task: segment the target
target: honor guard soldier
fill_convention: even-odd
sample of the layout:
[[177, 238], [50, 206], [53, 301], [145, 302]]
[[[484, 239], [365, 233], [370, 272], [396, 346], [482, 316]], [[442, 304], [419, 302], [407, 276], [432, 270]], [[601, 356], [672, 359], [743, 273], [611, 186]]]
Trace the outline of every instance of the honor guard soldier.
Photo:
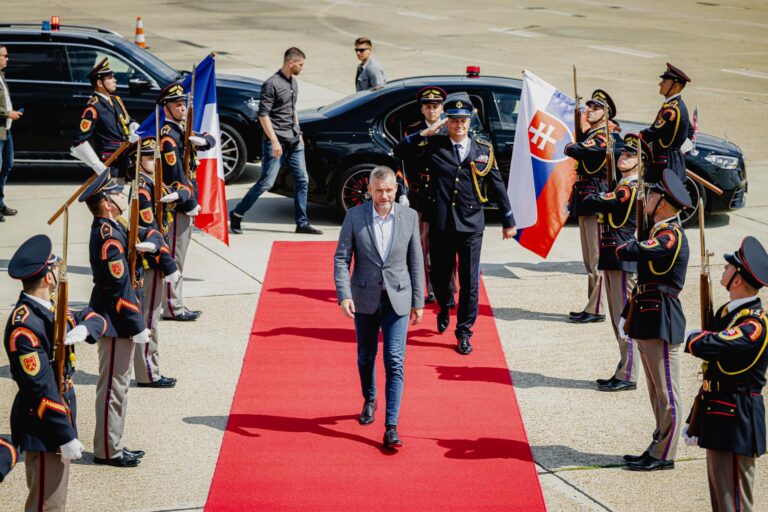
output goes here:
[[4, 437], [0, 437], [0, 484], [7, 475], [14, 467], [18, 459], [18, 453], [16, 449], [10, 441]]
[[659, 92], [665, 99], [652, 126], [642, 131], [642, 138], [652, 145], [654, 156], [654, 164], [648, 171], [644, 179], [649, 183], [654, 183], [660, 181], [663, 171], [668, 168], [672, 169], [684, 183], [686, 179], [686, 171], [684, 155], [681, 149], [685, 143], [694, 134], [687, 108], [681, 96], [681, 92], [690, 80], [686, 74], [671, 64], [667, 63], [667, 69], [660, 77]]
[[726, 264], [720, 283], [729, 293], [730, 301], [719, 308], [707, 330], [689, 332], [685, 350], [704, 360], [703, 382], [689, 419], [691, 426], [683, 431], [687, 444], [696, 444], [707, 450], [707, 469], [712, 509], [718, 512], [753, 511], [753, 490], [755, 473], [755, 459], [766, 452], [766, 425], [764, 400], [762, 394], [768, 368], [768, 318], [758, 295], [759, 289], [768, 284], [768, 255], [765, 249], [754, 237], [747, 236], [735, 253], [725, 255]]
[[[435, 296], [429, 276], [430, 270], [429, 243], [429, 227], [430, 211], [433, 199], [430, 194], [429, 171], [429, 161], [422, 156], [408, 159], [403, 161], [403, 165], [409, 184], [408, 205], [419, 213], [420, 232], [427, 283], [427, 289], [428, 295], [425, 301], [427, 304], [435, 302]], [[448, 95], [442, 88], [435, 86], [427, 86], [418, 91], [417, 100], [421, 105], [421, 112], [423, 119], [408, 126], [405, 131], [405, 136], [415, 134], [439, 122], [443, 111], [443, 103]], [[425, 146], [428, 142], [424, 140], [420, 143]]]
[[577, 161], [577, 180], [574, 185], [571, 200], [572, 214], [578, 218], [583, 261], [588, 275], [588, 303], [582, 311], [570, 313], [569, 318], [571, 322], [583, 323], [604, 321], [602, 289], [602, 275], [598, 268], [600, 231], [597, 215], [583, 204], [584, 198], [591, 194], [598, 194], [606, 190], [607, 165], [606, 150], [607, 146], [606, 117], [611, 120], [616, 114], [616, 108], [612, 99], [604, 90], [596, 89], [586, 104], [586, 119], [589, 124], [589, 129], [580, 141], [566, 145], [564, 153]]
[[[635, 287], [637, 279], [637, 261], [620, 260], [616, 254], [616, 248], [622, 244], [636, 240], [636, 202], [638, 190], [638, 135], [629, 133], [625, 136], [622, 151], [617, 163], [621, 176], [614, 190], [606, 193], [594, 193], [586, 196], [583, 200], [584, 211], [590, 211], [602, 215], [602, 229], [598, 268], [603, 274], [610, 317], [619, 348], [620, 360], [614, 373], [609, 379], [596, 379], [600, 391], [619, 391], [636, 389], [637, 373], [639, 358], [636, 342], [619, 327], [620, 319], [630, 293]], [[651, 148], [641, 140], [643, 167], [650, 164], [652, 157]]]
[[[182, 275], [186, 255], [192, 236], [193, 218], [199, 214], [200, 207], [197, 201], [194, 168], [196, 164], [195, 149], [190, 157], [190, 177], [186, 174], [184, 166], [185, 150], [185, 128], [183, 124], [186, 118], [187, 106], [187, 97], [181, 84], [174, 82], [162, 90], [158, 98], [158, 104], [164, 109], [165, 121], [161, 129], [160, 148], [163, 159], [163, 182], [172, 190], [169, 200], [173, 201], [173, 220], [169, 237], [171, 253]], [[194, 321], [201, 315], [201, 311], [189, 311], [183, 303], [182, 292], [183, 278], [173, 283], [167, 283], [166, 288], [164, 319], [184, 321]], [[190, 136], [190, 143], [203, 151], [210, 149], [215, 143], [215, 139], [207, 134]]]
[[[120, 186], [110, 178], [109, 171], [105, 170], [77, 199], [86, 203], [94, 218], [91, 228], [89, 252], [94, 284], [89, 305], [108, 320], [108, 331], [98, 340], [99, 376], [96, 389], [96, 428], [94, 438], [94, 463], [119, 467], [137, 466], [145, 452], [130, 450], [124, 447], [123, 438], [134, 345], [147, 343], [151, 334], [143, 318], [139, 293], [133, 288], [128, 259], [128, 227], [121, 215], [128, 207], [128, 201]], [[146, 240], [136, 244], [136, 250], [156, 257], [163, 243], [162, 236], [156, 231], [140, 229], [138, 238]], [[140, 287], [140, 277], [143, 271], [137, 256], [136, 281]]]
[[[433, 201], [430, 217], [431, 280], [440, 310], [437, 317], [437, 331], [443, 333], [449, 326], [449, 312], [454, 306], [454, 297], [450, 284], [458, 255], [460, 288], [456, 330], [457, 352], [467, 356], [472, 350], [470, 339], [478, 311], [479, 277], [481, 246], [485, 226], [483, 206], [490, 198], [498, 204], [502, 213], [503, 239], [510, 239], [516, 234], [515, 223], [504, 182], [497, 167], [492, 144], [482, 139], [469, 138], [470, 118], [474, 109], [467, 95], [462, 93], [448, 97], [444, 105], [446, 119], [404, 139], [394, 147], [395, 156], [404, 160], [422, 155], [428, 165], [430, 190]], [[445, 123], [448, 135], [435, 135]]]
[[[80, 124], [71, 149], [72, 154], [99, 174], [105, 169], [104, 163], [118, 148], [125, 141], [135, 142], [139, 139], [136, 134], [139, 124], [132, 120], [119, 96], [114, 94], [117, 89], [117, 82], [114, 71], [110, 68], [106, 56], [91, 70], [88, 77], [94, 88], [94, 92], [81, 116]], [[127, 173], [128, 159], [120, 157], [115, 164], [117, 177], [124, 179]], [[87, 144], [91, 139], [95, 148]]]
[[[107, 329], [106, 319], [91, 311], [68, 311], [64, 372], [61, 385], [65, 388], [60, 392], [57, 380], [54, 357], [54, 308], [51, 300], [58, 284], [59, 259], [52, 254], [52, 242], [46, 235], [36, 235], [22, 244], [13, 256], [8, 266], [8, 272], [11, 277], [22, 281], [23, 290], [6, 326], [4, 344], [9, 359], [11, 375], [19, 388], [12, 407], [11, 424], [13, 444], [25, 452], [25, 465], [29, 493], [25, 506], [26, 511], [50, 510], [63, 511], [66, 505], [70, 460], [81, 458], [84, 447], [78, 439], [76, 420], [77, 407], [72, 377], [74, 373], [74, 349], [70, 346], [81, 341], [95, 342]], [[0, 439], [0, 451], [8, 448], [8, 443]], [[15, 450], [11, 449], [11, 462], [15, 461]]]
[[688, 242], [677, 216], [679, 211], [690, 206], [690, 197], [684, 185], [672, 170], [665, 170], [661, 181], [651, 187], [644, 210], [655, 222], [647, 240], [626, 242], [618, 247], [616, 252], [620, 260], [636, 261], [638, 266], [638, 282], [622, 314], [621, 329], [636, 342], [641, 356], [656, 423], [651, 443], [644, 453], [638, 456], [624, 455], [630, 470], [649, 471], [674, 468], [674, 460], [683, 419], [680, 402], [679, 381], [679, 349], [685, 338], [685, 319], [679, 297], [684, 285], [689, 256]]
[[[164, 297], [164, 289], [163, 282], [173, 283], [182, 277], [167, 245], [163, 243], [157, 256], [144, 256], [143, 261], [144, 265], [142, 312], [146, 325], [151, 331], [149, 343], [135, 349], [134, 358], [134, 371], [138, 387], [170, 388], [175, 386], [177, 380], [160, 374], [158, 344], [159, 340], [158, 325], [162, 312]], [[155, 219], [156, 206], [154, 198], [154, 179], [156, 139], [152, 137], [142, 138], [140, 153], [139, 194], [139, 225], [150, 231], [165, 232], [158, 224], [165, 225], [164, 219]]]

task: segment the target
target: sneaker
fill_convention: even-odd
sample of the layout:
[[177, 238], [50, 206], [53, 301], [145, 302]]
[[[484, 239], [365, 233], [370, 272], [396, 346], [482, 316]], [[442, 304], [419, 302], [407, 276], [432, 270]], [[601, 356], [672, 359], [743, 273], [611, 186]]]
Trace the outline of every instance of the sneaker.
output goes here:
[[301, 226], [297, 226], [295, 231], [296, 233], [305, 234], [322, 235], [323, 233], [322, 231], [313, 227], [309, 224], [308, 224]]

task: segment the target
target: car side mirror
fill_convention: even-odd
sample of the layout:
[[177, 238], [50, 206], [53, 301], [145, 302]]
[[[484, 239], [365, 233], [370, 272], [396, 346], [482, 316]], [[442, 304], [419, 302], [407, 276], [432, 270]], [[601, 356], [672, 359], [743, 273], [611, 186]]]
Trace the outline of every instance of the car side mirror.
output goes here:
[[136, 94], [150, 89], [151, 85], [150, 82], [143, 77], [138, 75], [133, 75], [129, 80], [129, 89], [132, 94]]

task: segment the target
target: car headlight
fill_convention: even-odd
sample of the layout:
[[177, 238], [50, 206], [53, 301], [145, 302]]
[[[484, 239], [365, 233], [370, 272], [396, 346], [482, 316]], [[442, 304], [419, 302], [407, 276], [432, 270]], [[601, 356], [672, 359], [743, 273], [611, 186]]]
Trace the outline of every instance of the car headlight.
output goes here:
[[255, 115], [258, 111], [259, 107], [259, 100], [258, 100], [254, 98], [250, 98], [244, 102], [247, 108], [253, 112]]
[[722, 169], [734, 169], [738, 168], [739, 162], [739, 158], [731, 156], [720, 155], [716, 154], [710, 154], [705, 157], [705, 160], [718, 167]]

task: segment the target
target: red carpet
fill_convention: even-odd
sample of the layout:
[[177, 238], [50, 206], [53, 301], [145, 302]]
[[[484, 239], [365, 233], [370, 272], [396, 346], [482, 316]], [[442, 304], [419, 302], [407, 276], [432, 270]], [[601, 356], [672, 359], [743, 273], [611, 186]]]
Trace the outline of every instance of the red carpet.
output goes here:
[[405, 387], [398, 430], [405, 446], [393, 456], [379, 449], [384, 429], [384, 372], [379, 351], [377, 374], [380, 405], [374, 425], [360, 426], [357, 420], [362, 404], [357, 371], [354, 327], [337, 306], [333, 282], [333, 242], [282, 242], [274, 244], [263, 288], [206, 507], [207, 511], [230, 510], [414, 511], [545, 510], [542, 494], [485, 289], [481, 290], [480, 315], [474, 329], [474, 351], [469, 357], [455, 353], [452, 327], [441, 336], [435, 332], [435, 310], [426, 311], [423, 323], [410, 329], [406, 354]]

